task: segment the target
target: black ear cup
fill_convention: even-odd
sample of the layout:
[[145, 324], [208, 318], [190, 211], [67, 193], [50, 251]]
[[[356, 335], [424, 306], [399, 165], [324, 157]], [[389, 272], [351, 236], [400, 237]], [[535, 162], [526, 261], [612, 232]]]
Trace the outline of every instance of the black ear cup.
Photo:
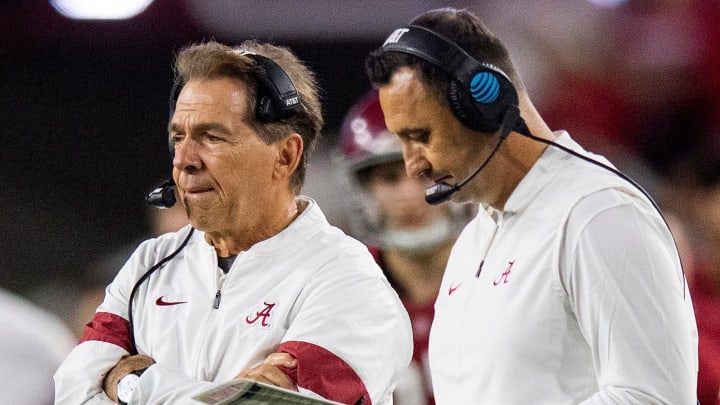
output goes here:
[[482, 130], [478, 127], [486, 128], [484, 127], [491, 127], [491, 125], [478, 125], [475, 120], [468, 115], [467, 111], [472, 111], [468, 108], [467, 97], [462, 97], [462, 92], [464, 91], [464, 87], [457, 80], [453, 80], [450, 84], [448, 97], [450, 106], [453, 113], [465, 126], [475, 130]]
[[279, 115], [276, 110], [274, 106], [271, 98], [267, 95], [260, 95], [259, 93], [256, 107], [255, 114], [258, 119], [264, 122], [273, 122], [277, 120]]
[[[263, 56], [251, 53], [242, 54], [254, 60], [256, 65], [253, 74], [259, 82], [256, 98], [255, 115], [258, 120], [264, 122], [276, 122], [282, 119], [290, 117], [304, 110], [303, 109], [300, 96], [287, 73], [275, 62], [271, 59]], [[175, 204], [174, 187], [174, 181], [170, 178], [146, 196], [146, 203], [161, 208], [169, 208]], [[184, 85], [179, 76], [176, 76], [169, 96], [169, 121], [171, 121], [175, 113], [177, 100]], [[175, 150], [172, 140], [168, 139], [168, 143], [171, 162], [174, 160]]]
[[506, 74], [491, 64], [479, 62], [453, 42], [434, 32], [423, 27], [411, 26], [393, 31], [381, 48], [382, 52], [395, 51], [415, 55], [448, 73], [453, 77], [449, 87], [448, 101], [454, 115], [465, 126], [476, 131], [491, 133], [498, 131], [502, 127], [504, 114], [512, 107], [517, 108], [518, 102], [517, 92]]
[[256, 61], [256, 68], [255, 75], [261, 84], [258, 90], [255, 113], [258, 120], [265, 122], [275, 122], [295, 115], [303, 110], [299, 95], [291, 80], [285, 71], [275, 62], [271, 59], [257, 54], [247, 53], [245, 55]]
[[[242, 54], [254, 60], [256, 65], [253, 73], [259, 84], [256, 97], [255, 115], [258, 120], [264, 122], [276, 122], [282, 119], [291, 117], [303, 110], [300, 96], [287, 73], [275, 62], [271, 59], [263, 56], [251, 53]], [[172, 120], [176, 107], [178, 97], [184, 85], [178, 76], [176, 77], [169, 97], [169, 120]], [[174, 145], [169, 141], [170, 155], [174, 159]]]
[[[290, 117], [302, 111], [303, 109], [300, 96], [286, 72], [275, 62], [271, 59], [263, 56], [251, 53], [242, 54], [254, 60], [256, 65], [253, 73], [259, 84], [257, 91], [255, 113], [258, 120], [265, 122], [275, 122], [281, 119]], [[174, 114], [178, 97], [184, 85], [177, 76], [171, 91], [169, 102], [169, 119], [171, 120]]]

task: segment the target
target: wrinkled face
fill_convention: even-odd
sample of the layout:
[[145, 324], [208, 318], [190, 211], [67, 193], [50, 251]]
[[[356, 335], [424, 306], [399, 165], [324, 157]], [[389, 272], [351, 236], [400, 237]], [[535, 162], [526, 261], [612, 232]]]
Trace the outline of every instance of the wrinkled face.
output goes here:
[[170, 124], [170, 136], [175, 149], [173, 174], [179, 196], [186, 208], [190, 222], [194, 227], [208, 232], [221, 231], [231, 226], [232, 222], [259, 210], [264, 196], [273, 192], [269, 186], [277, 153], [276, 146], [266, 144], [248, 124], [246, 91], [248, 86], [238, 79], [220, 78], [209, 80], [191, 80], [183, 88], [178, 98], [175, 111]]
[[[487, 155], [484, 150], [490, 145], [490, 137], [475, 133], [464, 127], [454, 116], [450, 110], [423, 85], [417, 72], [409, 68], [401, 68], [393, 76], [390, 83], [379, 89], [379, 98], [388, 129], [399, 137], [403, 146], [403, 155], [407, 175], [416, 178], [427, 178], [434, 182], [446, 182], [453, 185], [463, 181], [479, 166]], [[482, 179], [479, 175], [452, 197], [452, 201], [479, 202], [482, 198]]]
[[445, 215], [447, 211], [445, 207], [430, 205], [425, 202], [424, 196], [425, 188], [433, 185], [429, 180], [407, 177], [402, 160], [378, 165], [370, 169], [366, 185], [374, 199], [385, 228], [396, 230], [413, 230], [422, 228], [427, 226], [437, 219]]

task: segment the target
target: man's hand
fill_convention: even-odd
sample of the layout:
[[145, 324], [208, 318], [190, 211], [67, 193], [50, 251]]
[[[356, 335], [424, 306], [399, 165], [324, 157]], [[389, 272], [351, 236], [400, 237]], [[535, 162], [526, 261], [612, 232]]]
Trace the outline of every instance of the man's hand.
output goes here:
[[150, 357], [146, 355], [135, 355], [131, 356], [125, 356], [119, 360], [117, 364], [112, 368], [106, 376], [103, 382], [103, 388], [107, 396], [115, 402], [118, 403], [117, 392], [117, 385], [120, 379], [133, 371], [143, 369], [155, 363], [155, 361]]
[[296, 391], [298, 391], [295, 381], [282, 371], [279, 366], [290, 368], [295, 368], [297, 365], [297, 359], [286, 353], [272, 353], [266, 358], [262, 364], [255, 367], [241, 371], [235, 378], [243, 378], [265, 383]]

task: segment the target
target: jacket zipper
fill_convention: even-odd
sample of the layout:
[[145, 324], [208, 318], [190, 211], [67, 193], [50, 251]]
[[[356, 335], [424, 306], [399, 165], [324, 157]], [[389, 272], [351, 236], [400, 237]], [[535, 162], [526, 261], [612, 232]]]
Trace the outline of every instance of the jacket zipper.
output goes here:
[[221, 291], [222, 290], [218, 289], [215, 296], [213, 307], [215, 309], [219, 309], [221, 298]]

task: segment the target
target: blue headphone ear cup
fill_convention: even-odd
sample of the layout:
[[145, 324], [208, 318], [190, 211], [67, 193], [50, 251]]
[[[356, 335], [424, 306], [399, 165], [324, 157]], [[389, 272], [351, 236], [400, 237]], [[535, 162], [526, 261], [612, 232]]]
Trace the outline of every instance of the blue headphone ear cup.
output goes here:
[[479, 132], [494, 133], [498, 131], [502, 125], [502, 120], [505, 113], [511, 106], [518, 104], [517, 92], [512, 84], [505, 76], [488, 69], [482, 69], [474, 74], [466, 85], [456, 79], [451, 81], [448, 98], [451, 109], [458, 120], [469, 128]]
[[475, 101], [481, 104], [487, 104], [496, 101], [499, 95], [500, 86], [498, 78], [494, 74], [487, 71], [482, 71], [475, 74], [471, 80], [469, 88], [471, 95]]
[[[455, 116], [462, 124], [471, 129], [480, 132], [489, 133], [493, 133], [499, 130], [501, 123], [500, 115], [494, 110], [497, 110], [497, 103], [490, 103], [484, 104], [477, 102], [472, 94], [472, 90], [467, 86], [456, 80], [451, 80], [448, 98], [451, 109]], [[498, 88], [495, 100], [499, 97], [499, 90]]]

